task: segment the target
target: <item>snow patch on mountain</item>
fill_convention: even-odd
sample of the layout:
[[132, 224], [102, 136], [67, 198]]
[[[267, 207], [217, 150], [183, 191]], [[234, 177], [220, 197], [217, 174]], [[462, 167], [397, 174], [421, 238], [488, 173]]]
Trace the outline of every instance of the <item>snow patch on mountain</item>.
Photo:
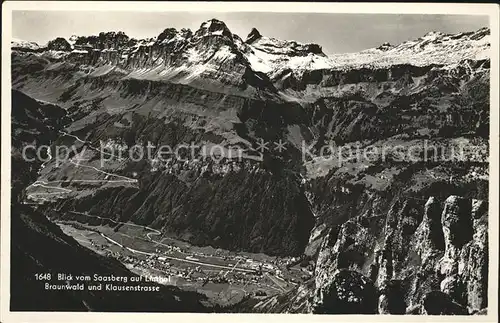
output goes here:
[[276, 72], [286, 69], [299, 70], [312, 70], [334, 68], [335, 64], [327, 57], [314, 54], [311, 53], [306, 56], [292, 56], [284, 54], [270, 53], [256, 48], [251, 52], [245, 55], [250, 63], [253, 70], [265, 73]]
[[32, 50], [37, 50], [41, 48], [42, 47], [35, 42], [28, 41], [15, 38], [12, 38], [11, 41], [11, 48], [20, 48]]

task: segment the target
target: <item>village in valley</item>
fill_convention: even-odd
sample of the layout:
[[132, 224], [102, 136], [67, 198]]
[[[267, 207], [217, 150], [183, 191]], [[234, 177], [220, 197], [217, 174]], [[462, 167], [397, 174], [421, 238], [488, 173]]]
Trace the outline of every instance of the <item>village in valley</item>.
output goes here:
[[240, 253], [209, 247], [196, 247], [185, 242], [169, 238], [164, 238], [158, 241], [152, 238], [153, 234], [135, 226], [126, 224], [114, 229], [108, 226], [95, 226], [85, 225], [72, 221], [63, 221], [58, 223], [65, 233], [72, 236], [82, 245], [103, 255], [116, 258], [132, 271], [144, 277], [145, 281], [150, 281], [165, 285], [173, 285], [188, 291], [194, 291], [204, 294], [214, 303], [224, 306], [235, 303], [246, 297], [253, 297], [258, 298], [285, 293], [298, 284], [311, 278], [313, 274], [313, 266], [308, 260], [301, 257], [289, 257], [285, 258], [273, 257], [262, 254]]

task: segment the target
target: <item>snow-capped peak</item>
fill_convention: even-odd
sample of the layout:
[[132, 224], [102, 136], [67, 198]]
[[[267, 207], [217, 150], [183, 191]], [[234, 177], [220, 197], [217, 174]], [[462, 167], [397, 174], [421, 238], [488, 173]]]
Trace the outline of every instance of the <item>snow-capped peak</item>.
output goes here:
[[195, 35], [196, 37], [211, 36], [211, 35], [226, 36], [232, 38], [232, 34], [233, 35], [224, 22], [214, 18], [209, 20], [202, 23], [200, 27], [196, 32]]
[[421, 38], [436, 38], [444, 36], [444, 33], [437, 31], [431, 31], [427, 33]]
[[11, 48], [15, 48], [32, 50], [36, 50], [40, 49], [40, 46], [35, 42], [28, 41], [15, 38], [12, 38], [11, 41]]

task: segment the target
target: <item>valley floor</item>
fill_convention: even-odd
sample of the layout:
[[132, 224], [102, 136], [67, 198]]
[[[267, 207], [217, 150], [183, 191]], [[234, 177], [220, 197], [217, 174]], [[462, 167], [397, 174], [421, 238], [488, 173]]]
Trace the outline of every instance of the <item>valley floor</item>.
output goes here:
[[121, 223], [115, 228], [104, 225], [91, 226], [74, 221], [56, 221], [63, 232], [72, 237], [82, 245], [102, 255], [114, 257], [135, 273], [155, 280], [160, 284], [176, 286], [185, 291], [193, 291], [206, 295], [210, 303], [208, 306], [230, 306], [248, 297], [259, 298], [286, 293], [292, 289], [300, 281], [311, 277], [306, 269], [299, 266], [285, 266], [292, 260], [288, 258], [278, 258], [265, 255], [240, 252], [235, 252], [209, 247], [197, 247], [182, 241], [163, 236], [159, 232], [151, 228], [129, 223]]

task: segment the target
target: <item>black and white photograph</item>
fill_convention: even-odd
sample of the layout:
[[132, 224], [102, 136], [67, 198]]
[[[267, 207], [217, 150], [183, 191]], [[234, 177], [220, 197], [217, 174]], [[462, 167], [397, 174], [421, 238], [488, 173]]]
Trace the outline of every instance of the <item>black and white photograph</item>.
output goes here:
[[238, 9], [236, 2], [216, 5], [188, 2], [169, 11], [169, 3], [156, 3], [154, 9], [146, 10], [139, 1], [120, 6], [88, 3], [23, 9], [23, 4], [10, 2], [9, 34], [3, 34], [2, 77], [2, 268], [2, 313], [40, 313], [183, 313], [476, 316], [497, 320], [498, 188], [498, 174], [498, 5], [476, 5], [464, 13], [453, 13], [453, 3], [440, 10], [380, 13], [322, 10], [321, 4], [310, 4], [309, 11], [261, 9]]

